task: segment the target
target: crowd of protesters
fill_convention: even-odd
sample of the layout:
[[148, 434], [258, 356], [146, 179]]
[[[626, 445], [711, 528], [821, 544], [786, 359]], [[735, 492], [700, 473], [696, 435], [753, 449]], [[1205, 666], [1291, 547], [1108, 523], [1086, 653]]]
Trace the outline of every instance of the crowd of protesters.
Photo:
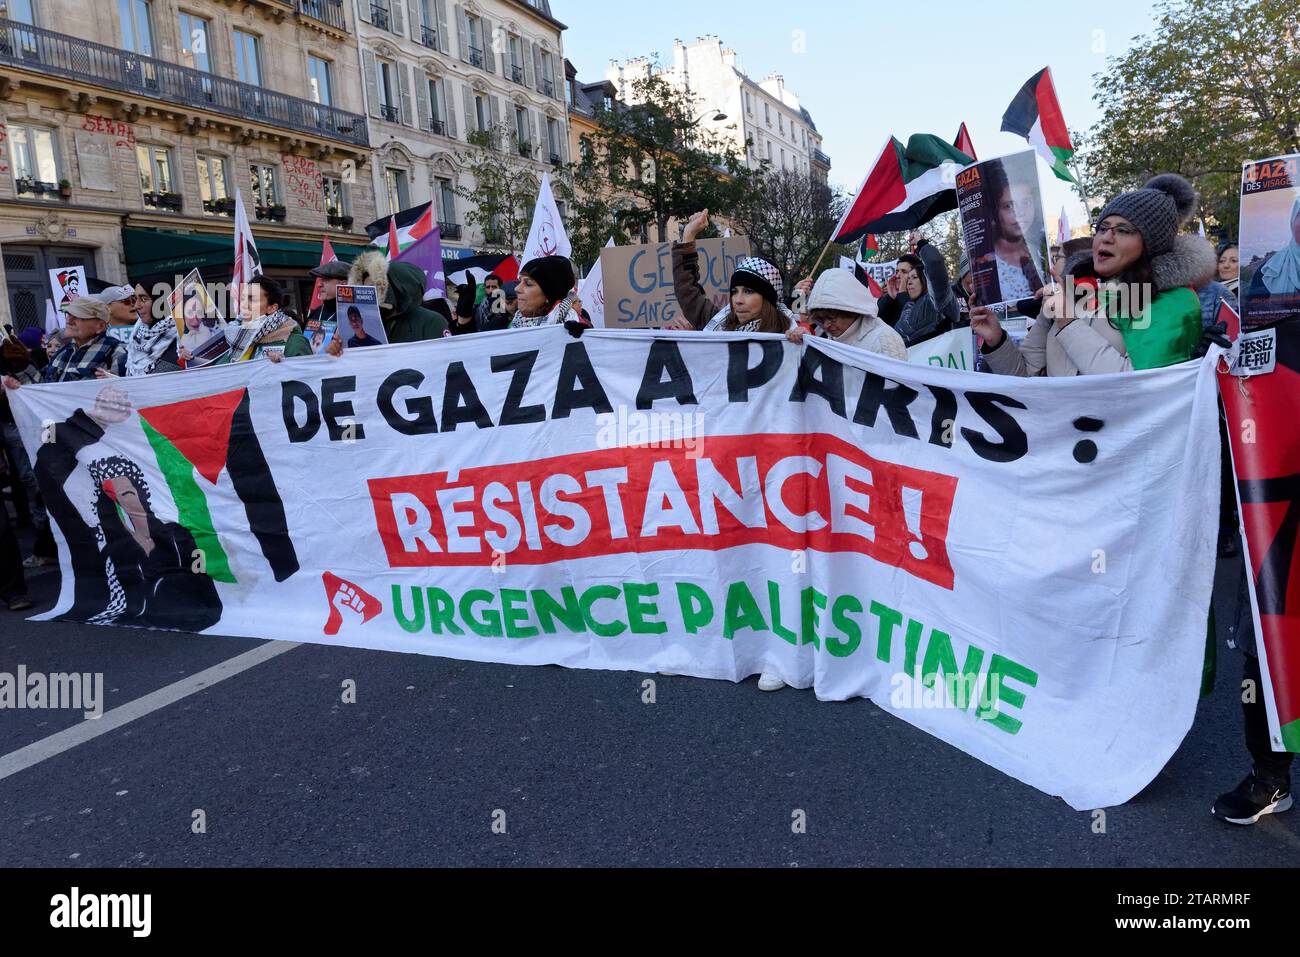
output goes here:
[[[720, 334], [778, 333], [799, 344], [808, 336], [820, 336], [904, 362], [910, 346], [965, 325], [981, 338], [980, 352], [992, 374], [1033, 377], [1119, 373], [1171, 365], [1202, 355], [1209, 341], [1221, 341], [1216, 320], [1220, 301], [1237, 305], [1238, 248], [1231, 242], [1217, 250], [1185, 228], [1196, 198], [1191, 184], [1176, 175], [1162, 175], [1104, 205], [1090, 239], [1072, 240], [1051, 250], [1051, 284], [1026, 288], [1034, 294], [1014, 306], [1030, 325], [1019, 343], [1006, 333], [995, 310], [975, 304], [971, 265], [964, 256], [953, 281], [941, 252], [916, 232], [879, 299], [849, 271], [833, 268], [799, 281], [788, 299], [781, 270], [759, 256], [737, 262], [725, 305], [712, 302], [701, 283], [696, 240], [711, 222], [708, 209], [691, 217], [671, 250], [672, 278], [680, 313], [666, 329]], [[346, 353], [342, 327], [322, 351], [313, 347], [320, 325], [335, 316], [336, 287], [343, 282], [376, 287], [388, 344], [561, 324], [576, 336], [592, 324], [576, 294], [577, 274], [568, 258], [547, 255], [522, 264], [517, 282], [489, 274], [481, 292], [473, 278], [443, 299], [426, 300], [426, 274], [412, 263], [389, 263], [382, 252], [367, 252], [350, 265], [334, 261], [313, 270], [323, 302], [300, 321], [289, 309], [280, 283], [258, 275], [244, 287], [237, 321], [225, 325], [223, 353], [213, 364], [290, 360], [319, 351], [338, 357]], [[172, 317], [161, 312], [142, 287], [118, 286], [68, 304], [64, 330], [44, 344], [41, 331], [29, 329], [3, 342], [5, 386], [154, 374], [182, 369], [195, 355]], [[56, 553], [32, 470], [4, 395], [0, 412], [11, 487], [37, 532], [33, 556], [22, 562], [6, 508], [0, 508], [0, 598], [14, 612], [31, 608], [22, 571], [53, 560]], [[1237, 789], [1220, 797], [1212, 809], [1219, 819], [1244, 824], [1290, 807], [1290, 755], [1272, 753], [1262, 697], [1245, 705], [1246, 740], [1255, 768]], [[1236, 607], [1237, 645], [1246, 649], [1246, 678], [1261, 683], [1243, 568], [1242, 593]], [[1234, 497], [1226, 497], [1220, 554], [1230, 558], [1236, 539]], [[1142, 289], [1137, 306], [1111, 299], [1111, 282]], [[764, 673], [758, 683], [763, 692], [785, 687], [779, 675]], [[347, 346], [368, 344], [362, 327]], [[1067, 295], [1067, 287], [1091, 289], [1083, 298]], [[1231, 489], [1232, 469], [1225, 464], [1223, 481]]]

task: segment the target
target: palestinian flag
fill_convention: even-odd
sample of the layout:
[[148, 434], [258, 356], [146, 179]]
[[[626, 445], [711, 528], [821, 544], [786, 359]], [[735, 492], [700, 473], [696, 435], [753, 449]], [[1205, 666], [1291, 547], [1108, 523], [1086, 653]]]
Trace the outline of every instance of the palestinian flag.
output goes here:
[[879, 245], [875, 235], [869, 233], [862, 239], [858, 257], [858, 261], [865, 262], [877, 256], [880, 252]]
[[236, 582], [227, 550], [215, 530], [208, 497], [222, 485], [230, 487], [244, 507], [247, 526], [255, 538], [277, 582], [283, 582], [299, 570], [299, 562], [288, 530], [284, 505], [253, 427], [248, 390], [244, 389], [139, 410], [140, 422], [176, 505], [179, 523], [189, 529], [204, 557], [207, 572], [214, 581]]
[[962, 122], [954, 141], [954, 146], [961, 152], [969, 156], [974, 160], [978, 159], [970, 136], [965, 123]]
[[487, 276], [495, 273], [504, 282], [517, 281], [519, 274], [519, 264], [513, 255], [490, 254], [444, 261], [444, 269], [448, 282], [463, 286], [471, 275], [480, 287]]
[[1004, 114], [1000, 129], [1024, 137], [1052, 168], [1057, 178], [1078, 185], [1068, 166], [1074, 152], [1056, 94], [1049, 66], [1030, 78], [1020, 90]]
[[864, 269], [861, 261], [856, 261], [847, 257], [840, 257], [840, 267], [854, 274], [855, 278], [870, 291], [873, 296], [878, 299], [882, 297], [883, 291], [872, 275]]
[[372, 245], [382, 250], [392, 259], [394, 255], [389, 252], [392, 232], [396, 233], [399, 248], [403, 251], [430, 233], [437, 226], [431, 201], [426, 203], [400, 211], [394, 215], [380, 218], [367, 225], [365, 228]]
[[914, 134], [905, 146], [896, 138], [891, 138], [869, 172], [833, 234], [833, 241], [843, 244], [851, 244], [868, 233], [893, 232], [917, 228], [942, 213], [957, 208], [955, 181], [957, 171], [974, 161], [970, 156], [961, 152], [941, 138], [930, 134]]

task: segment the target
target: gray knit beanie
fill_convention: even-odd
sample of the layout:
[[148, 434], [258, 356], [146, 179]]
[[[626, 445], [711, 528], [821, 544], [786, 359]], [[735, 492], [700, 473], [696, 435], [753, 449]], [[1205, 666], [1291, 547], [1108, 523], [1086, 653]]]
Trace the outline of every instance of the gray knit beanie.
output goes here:
[[1194, 211], [1196, 194], [1191, 182], [1176, 174], [1160, 174], [1149, 181], [1143, 188], [1123, 193], [1105, 206], [1097, 220], [1098, 224], [1113, 214], [1121, 216], [1133, 225], [1142, 236], [1148, 256], [1156, 256], [1170, 251], [1182, 223]]

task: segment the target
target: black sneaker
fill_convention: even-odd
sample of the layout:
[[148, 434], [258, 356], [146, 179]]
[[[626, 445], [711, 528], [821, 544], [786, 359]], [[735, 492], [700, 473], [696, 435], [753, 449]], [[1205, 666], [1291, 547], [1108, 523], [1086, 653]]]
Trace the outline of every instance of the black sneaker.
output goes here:
[[1254, 770], [1235, 790], [1219, 797], [1212, 808], [1212, 815], [1222, 821], [1239, 825], [1252, 825], [1266, 814], [1281, 813], [1291, 809], [1293, 802], [1289, 782], [1267, 783], [1261, 780]]

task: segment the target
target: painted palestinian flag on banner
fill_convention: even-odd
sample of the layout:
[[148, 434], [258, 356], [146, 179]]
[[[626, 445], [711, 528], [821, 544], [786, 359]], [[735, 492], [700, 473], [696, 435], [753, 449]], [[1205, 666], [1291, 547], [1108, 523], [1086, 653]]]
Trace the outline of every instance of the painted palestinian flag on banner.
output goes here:
[[1068, 165], [1074, 152], [1053, 84], [1050, 67], [1046, 67], [1028, 80], [1017, 94], [1004, 114], [1000, 129], [1024, 137], [1052, 168], [1058, 179], [1078, 184]]
[[251, 421], [248, 389], [242, 388], [228, 392], [139, 410], [140, 423], [176, 505], [179, 523], [190, 531], [203, 554], [208, 574], [215, 581], [235, 583], [228, 551], [216, 532], [207, 496], [221, 484], [228, 484], [244, 506], [249, 527], [277, 581], [284, 581], [298, 571], [299, 563], [288, 529], [284, 506]]
[[929, 134], [914, 134], [905, 146], [896, 138], [891, 137], [864, 180], [833, 234], [833, 241], [850, 245], [868, 233], [893, 232], [917, 228], [942, 213], [957, 208], [955, 185], [956, 173], [974, 160], [939, 137]]
[[387, 255], [390, 242], [390, 223], [394, 226], [400, 250], [405, 250], [416, 242], [428, 235], [436, 226], [432, 202], [426, 203], [400, 211], [395, 215], [383, 217], [368, 224], [365, 228], [372, 245], [384, 251]]
[[958, 150], [972, 158], [972, 160], [978, 160], [973, 144], [965, 123], [963, 121], [954, 140], [954, 145]]

